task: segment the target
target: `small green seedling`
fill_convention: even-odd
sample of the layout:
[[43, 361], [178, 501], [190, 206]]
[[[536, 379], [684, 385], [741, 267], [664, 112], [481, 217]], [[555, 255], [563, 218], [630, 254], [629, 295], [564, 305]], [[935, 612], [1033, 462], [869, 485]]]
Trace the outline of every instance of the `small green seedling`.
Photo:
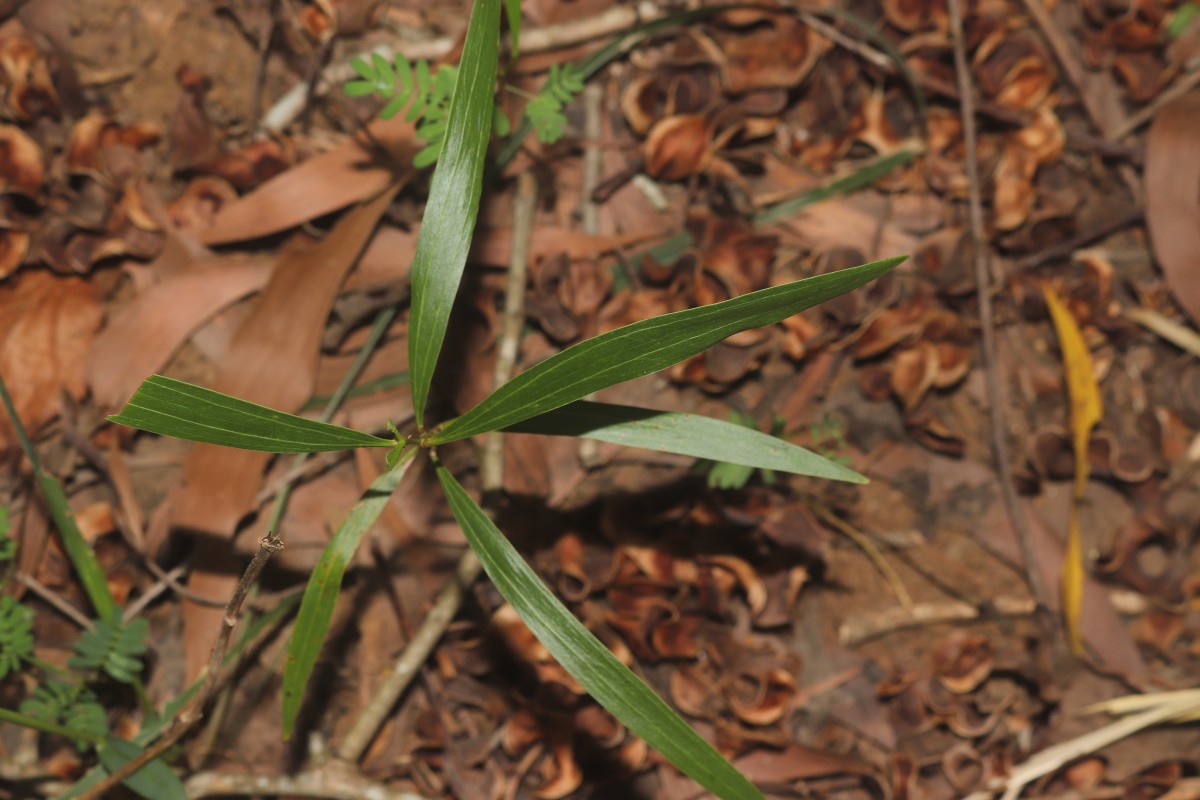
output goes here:
[[[582, 437], [764, 469], [860, 483], [866, 478], [823, 456], [743, 425], [696, 415], [585, 401], [595, 391], [666, 369], [742, 331], [775, 324], [803, 310], [857, 288], [893, 270], [904, 258], [891, 258], [772, 287], [717, 303], [644, 320], [581, 342], [529, 368], [458, 417], [430, 419], [430, 389], [476, 223], [494, 111], [500, 28], [500, 0], [475, 0], [443, 125], [444, 140], [433, 175], [411, 271], [412, 297], [408, 327], [409, 367], [416, 432], [383, 437], [297, 417], [161, 376], [150, 376], [112, 421], [161, 434], [241, 448], [279, 452], [304, 452], [361, 447], [391, 449], [389, 468], [368, 489], [333, 536], [308, 582], [289, 646], [283, 681], [284, 732], [290, 736], [312, 671], [327, 634], [343, 576], [365, 534], [419, 457], [430, 461], [451, 510], [492, 582], [546, 648], [581, 685], [633, 732], [712, 793], [727, 800], [762, 800], [762, 793], [600, 642], [557, 598], [437, 456], [438, 447], [497, 430]], [[401, 84], [400, 70], [373, 62], [359, 73], [365, 94]], [[544, 115], [553, 118], [597, 62], [578, 75], [558, 75], [557, 109]]]

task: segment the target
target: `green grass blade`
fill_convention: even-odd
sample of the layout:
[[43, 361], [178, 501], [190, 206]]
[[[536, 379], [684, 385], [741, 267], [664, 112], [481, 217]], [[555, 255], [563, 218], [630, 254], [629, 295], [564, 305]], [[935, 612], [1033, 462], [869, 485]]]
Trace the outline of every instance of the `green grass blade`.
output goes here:
[[289, 738], [304, 697], [306, 687], [326, 637], [346, 569], [353, 558], [366, 531], [373, 525], [414, 459], [417, 448], [411, 447], [402, 455], [399, 464], [376, 479], [351, 510], [326, 547], [306, 586], [297, 619], [288, 647], [283, 680], [283, 731], [285, 738]]
[[360, 447], [386, 447], [395, 444], [392, 440], [282, 412], [198, 386], [159, 375], [154, 375], [146, 379], [120, 413], [109, 417], [109, 421], [163, 435], [249, 450], [283, 453], [294, 453], [349, 449]]
[[634, 323], [577, 344], [549, 358], [517, 376], [433, 436], [430, 441], [439, 444], [506, 427], [578, 400], [593, 392], [621, 382], [651, 374], [697, 354], [737, 332], [774, 324], [803, 310], [857, 288], [895, 268], [906, 256], [886, 259], [769, 288], [710, 305], [680, 311]]
[[62, 539], [64, 549], [99, 619], [110, 619], [114, 614], [117, 607], [104, 573], [91, 547], [82, 535], [70, 509], [66, 495], [58, 481], [51, 475], [43, 471], [35, 449], [17, 414], [2, 376], [0, 376], [0, 398], [11, 420], [20, 445], [32, 465], [35, 477], [42, 491], [53, 519]]
[[759, 468], [785, 471], [797, 474], [856, 483], [866, 483], [867, 479], [856, 472], [820, 455], [779, 438], [742, 425], [698, 415], [584, 401], [578, 401], [504, 429], [511, 432], [573, 436]]
[[789, 216], [806, 207], [834, 196], [851, 192], [867, 187], [896, 169], [910, 162], [916, 157], [917, 153], [910, 150], [900, 150], [889, 155], [872, 160], [844, 176], [835, 179], [793, 198], [782, 201], [759, 212], [753, 219], [755, 225], [764, 225]]
[[629, 670], [554, 596], [495, 525], [445, 468], [438, 464], [437, 474], [456, 519], [492, 581], [534, 634], [568, 672], [605, 708], [676, 766], [718, 796], [729, 799], [762, 800], [762, 794], [723, 757], [674, 712], [655, 692]]
[[499, 35], [500, 0], [476, 0], [469, 23], [455, 90], [450, 104], [448, 130], [433, 176], [411, 270], [412, 304], [409, 326], [409, 356], [414, 410], [418, 425], [422, 423], [431, 382], [472, 239], [482, 190], [483, 170], [492, 124]]
[[0, 721], [17, 725], [48, 734], [63, 737], [75, 741], [99, 744], [104, 741], [104, 737], [98, 734], [52, 723], [38, 718], [0, 707]]

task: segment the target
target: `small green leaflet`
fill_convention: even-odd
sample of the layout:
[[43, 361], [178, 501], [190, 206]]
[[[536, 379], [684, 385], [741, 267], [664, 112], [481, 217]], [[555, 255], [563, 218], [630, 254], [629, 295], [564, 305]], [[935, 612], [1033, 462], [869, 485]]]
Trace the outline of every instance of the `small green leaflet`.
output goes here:
[[573, 345], [516, 376], [462, 416], [450, 422], [428, 440], [436, 445], [507, 427], [587, 396], [591, 393], [625, 381], [651, 374], [695, 355], [730, 336], [744, 330], [771, 325], [808, 308], [862, 286], [895, 268], [907, 257], [900, 256], [819, 275], [739, 296], [725, 301], [642, 320]]
[[584, 401], [578, 401], [508, 427], [508, 432], [575, 436], [758, 468], [780, 470], [798, 474], [857, 483], [867, 482], [863, 476], [827, 458], [781, 439], [735, 423], [698, 415]]
[[533, 633], [563, 667], [613, 715], [685, 773], [724, 800], [764, 800], [760, 791], [671, 709], [655, 692], [618, 660], [556, 597], [445, 467], [437, 465], [437, 474], [453, 513], [489, 577]]
[[350, 449], [358, 447], [391, 447], [394, 441], [354, 430], [285, 413], [198, 386], [159, 375], [154, 375], [146, 379], [120, 413], [107, 419], [112, 422], [183, 439], [251, 450], [279, 453], [295, 453]]

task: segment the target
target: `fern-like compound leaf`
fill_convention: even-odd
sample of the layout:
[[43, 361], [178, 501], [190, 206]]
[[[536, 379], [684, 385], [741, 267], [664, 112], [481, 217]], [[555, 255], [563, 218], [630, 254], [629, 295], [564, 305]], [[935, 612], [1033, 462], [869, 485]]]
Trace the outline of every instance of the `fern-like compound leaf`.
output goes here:
[[68, 666], [83, 670], [101, 670], [117, 681], [124, 683], [132, 683], [142, 670], [141, 656], [147, 651], [146, 640], [148, 633], [148, 622], [144, 619], [136, 619], [124, 624], [117, 619], [97, 620], [93, 629], [85, 632], [75, 644], [76, 655], [68, 659]]
[[0, 598], [0, 680], [21, 669], [23, 659], [32, 655], [34, 643], [32, 631], [33, 614], [31, 610], [10, 596], [6, 595]]

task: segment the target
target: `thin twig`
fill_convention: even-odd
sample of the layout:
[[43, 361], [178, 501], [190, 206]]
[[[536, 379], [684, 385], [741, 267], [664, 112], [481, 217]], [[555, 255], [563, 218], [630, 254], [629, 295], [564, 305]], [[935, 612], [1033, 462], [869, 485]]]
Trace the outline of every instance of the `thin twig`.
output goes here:
[[17, 580], [58, 611], [85, 630], [93, 629], [93, 624], [84, 613], [80, 611], [72, 605], [64, 598], [38, 581], [33, 576], [20, 571], [16, 575]]
[[294, 775], [245, 775], [214, 772], [201, 772], [190, 777], [185, 784], [187, 796], [193, 800], [210, 796], [249, 795], [310, 797], [339, 800], [430, 800], [413, 792], [394, 790], [383, 784], [366, 777], [351, 767], [330, 762]]
[[1094, 242], [1105, 238], [1126, 227], [1140, 222], [1144, 216], [1144, 210], [1140, 208], [1132, 208], [1116, 216], [1067, 240], [1043, 249], [1019, 261], [1014, 268], [1014, 272], [1033, 270], [1049, 262], [1070, 256], [1076, 251]]
[[226, 607], [222, 624], [212, 650], [201, 689], [189, 704], [182, 709], [166, 733], [116, 770], [78, 796], [79, 800], [98, 800], [175, 744], [201, 717], [204, 706], [220, 684], [221, 669], [233, 629], [236, 625], [245, 597], [256, 582], [271, 555], [283, 548], [283, 543], [269, 535], [260, 540], [258, 550], [238, 582]]
[[127, 606], [122, 616], [123, 620], [127, 622], [137, 617], [156, 598], [174, 586], [178, 586], [178, 579], [186, 574], [187, 568], [183, 566], [177, 566], [169, 572], [164, 573], [162, 577], [152, 586]]
[[[367, 362], [373, 354], [396, 313], [395, 304], [378, 310], [370, 330], [354, 359], [326, 404], [319, 418], [321, 422], [329, 422], [358, 380]], [[318, 460], [309, 458], [311, 454], [301, 453], [296, 455], [282, 479], [270, 489], [275, 501], [267, 523], [267, 529], [273, 537], [280, 529], [289, 498], [296, 483], [308, 474], [306, 466]], [[227, 692], [214, 705], [214, 709], [206, 731], [212, 735], [218, 730], [229, 707]], [[202, 735], [192, 755], [196, 764], [201, 764], [206, 757], [209, 749], [208, 735]], [[325, 458], [311, 474], [317, 474], [338, 461]]]
[[[481, 566], [473, 550], [468, 548], [460, 558], [454, 574], [440, 590], [431, 610], [336, 749], [337, 758], [350, 763], [358, 762], [399, 698], [417, 674], [457, 612], [470, 586], [480, 574]], [[527, 171], [519, 176], [514, 211], [514, 228], [502, 328], [494, 374], [496, 387], [505, 383], [512, 376], [518, 351], [520, 333], [524, 323], [524, 301], [526, 274], [537, 196], [536, 177]], [[493, 505], [503, 486], [503, 435], [493, 431], [485, 440], [480, 471], [485, 507]]]
[[1011, 525], [1018, 538], [1030, 591], [1041, 606], [1045, 601], [1036, 569], [1030, 531], [1021, 510], [1010, 476], [1010, 457], [1007, 440], [1007, 426], [1004, 397], [998, 377], [996, 339], [992, 305], [988, 247], [985, 237], [979, 172], [973, 91], [965, 50], [961, 0], [948, 0], [949, 12], [962, 119], [968, 184], [969, 218], [974, 246], [974, 263], [982, 342], [981, 346], [990, 416], [992, 446], [1002, 498]]
[[839, 627], [838, 636], [840, 642], [848, 646], [855, 646], [875, 638], [900, 630], [945, 623], [982, 621], [1003, 617], [1031, 616], [1036, 610], [1036, 603], [1028, 598], [996, 597], [982, 608], [960, 601], [917, 603], [909, 607], [892, 607], [878, 610], [847, 620]]
[[871, 540], [861, 532], [842, 519], [817, 499], [809, 498], [806, 503], [822, 520], [855, 542], [883, 576], [895, 593], [903, 608], [907, 609], [913, 607], [913, 599], [891, 565]]
[[[1153, 725], [1183, 717], [1200, 709], [1200, 691], [1193, 690], [1175, 693], [1179, 697], [1162, 703], [1139, 714], [1125, 718], [1039, 752], [1023, 763], [1014, 766], [1002, 784], [1004, 791], [1002, 800], [1017, 800], [1025, 786], [1037, 779], [1052, 773], [1073, 760], [1098, 751], [1117, 741]], [[968, 800], [990, 796], [990, 792], [977, 792], [968, 796]]]
[[1162, 107], [1187, 94], [1200, 84], [1200, 70], [1196, 70], [1181, 78], [1172, 85], [1158, 94], [1154, 100], [1137, 112], [1131, 115], [1113, 130], [1113, 138], [1120, 139], [1132, 133], [1152, 119]]

